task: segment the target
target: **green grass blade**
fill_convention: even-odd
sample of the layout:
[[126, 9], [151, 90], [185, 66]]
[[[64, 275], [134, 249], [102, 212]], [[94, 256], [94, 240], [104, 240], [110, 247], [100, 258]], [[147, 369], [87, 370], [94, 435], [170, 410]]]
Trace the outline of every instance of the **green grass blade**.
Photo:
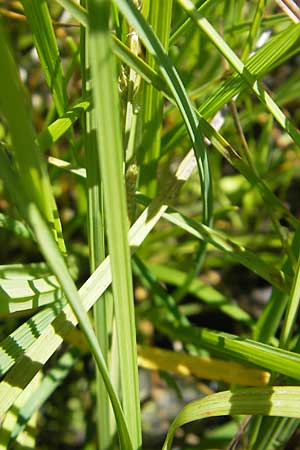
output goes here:
[[19, 78], [18, 72], [8, 47], [2, 30], [0, 29], [1, 36], [0, 43], [0, 56], [3, 67], [0, 73], [0, 98], [1, 110], [7, 121], [14, 149], [14, 153], [18, 167], [22, 170], [22, 188], [28, 197], [33, 199], [47, 221], [51, 226], [52, 233], [55, 237], [62, 252], [65, 253], [65, 246], [61, 230], [60, 222], [48, 175], [43, 164], [40, 153], [35, 143], [35, 136], [27, 109], [24, 103], [22, 88]]
[[202, 347], [216, 353], [221, 356], [250, 364], [254, 364], [264, 368], [266, 370], [274, 371], [288, 376], [296, 380], [300, 379], [299, 371], [300, 355], [289, 351], [277, 348], [248, 339], [244, 339], [237, 336], [226, 333], [214, 331], [198, 327], [184, 327], [179, 325], [175, 326], [168, 323], [161, 324], [157, 321], [156, 326], [170, 337], [181, 340], [183, 343], [192, 344], [198, 347]]
[[47, 264], [43, 263], [30, 263], [28, 264], [16, 264], [0, 265], [0, 278], [10, 280], [18, 279], [29, 280], [37, 278], [41, 278], [49, 276], [50, 272]]
[[37, 140], [40, 150], [44, 151], [51, 147], [51, 145], [57, 141], [61, 137], [70, 130], [72, 126], [90, 106], [90, 101], [86, 100], [82, 100], [77, 102], [71, 109], [66, 112], [59, 118], [52, 123], [38, 135]]
[[[95, 110], [86, 111], [85, 120], [85, 144], [88, 206], [88, 234], [90, 269], [92, 274], [105, 258], [105, 228], [102, 180], [99, 171], [95, 122]], [[111, 448], [113, 444], [113, 431], [110, 427], [110, 400], [105, 385], [102, 380], [101, 374], [96, 368], [96, 407], [98, 446], [99, 450]], [[94, 306], [93, 311], [95, 332], [107, 366], [109, 371], [109, 338], [112, 332], [112, 318], [109, 317], [108, 312], [109, 308], [114, 308], [110, 304], [112, 299], [107, 290]], [[87, 78], [90, 68], [90, 62], [88, 59], [89, 52], [87, 46], [87, 30], [81, 29], [81, 60], [86, 62], [82, 69], [82, 78], [85, 83], [83, 89], [85, 94], [91, 90], [91, 84]]]
[[53, 95], [55, 105], [59, 115], [63, 114], [65, 112], [67, 103], [67, 94], [64, 75], [61, 63], [61, 60], [51, 19], [46, 0], [21, 0], [27, 20], [33, 34], [33, 38], [45, 76], [46, 81]]
[[140, 406], [137, 364], [136, 338], [132, 279], [127, 231], [127, 214], [125, 186], [122, 171], [122, 157], [123, 153], [119, 117], [120, 112], [119, 107], [115, 60], [112, 50], [112, 41], [108, 26], [109, 25], [110, 3], [103, 0], [92, 0], [88, 2], [89, 18], [89, 43], [93, 92], [95, 107], [95, 123], [97, 131], [99, 168], [103, 182], [103, 188], [106, 224], [112, 275], [112, 285], [114, 300], [120, 364], [123, 408], [130, 435], [132, 439], [134, 450], [140, 449], [141, 444], [141, 429]]

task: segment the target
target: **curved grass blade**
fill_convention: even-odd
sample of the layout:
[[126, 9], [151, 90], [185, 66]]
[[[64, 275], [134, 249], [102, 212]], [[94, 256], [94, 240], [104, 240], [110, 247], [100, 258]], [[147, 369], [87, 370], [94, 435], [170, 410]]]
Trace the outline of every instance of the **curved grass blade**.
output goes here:
[[210, 395], [200, 400], [197, 400], [186, 405], [177, 416], [170, 427], [162, 450], [170, 450], [176, 429], [190, 422], [197, 420], [215, 416], [238, 415], [260, 415], [279, 416], [299, 418], [300, 414], [299, 406], [300, 402], [300, 387], [288, 386], [283, 387], [278, 387], [252, 388], [233, 391], [226, 391]]

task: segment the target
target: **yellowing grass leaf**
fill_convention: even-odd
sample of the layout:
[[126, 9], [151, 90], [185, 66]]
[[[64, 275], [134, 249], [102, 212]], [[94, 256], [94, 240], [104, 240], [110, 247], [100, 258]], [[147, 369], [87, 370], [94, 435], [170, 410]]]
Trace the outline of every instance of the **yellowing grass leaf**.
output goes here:
[[152, 347], [138, 346], [138, 359], [139, 365], [145, 368], [155, 370], [163, 370], [185, 376], [192, 375], [202, 378], [221, 381], [249, 386], [258, 386], [267, 384], [269, 380], [270, 376], [269, 372], [253, 368], [247, 367], [237, 363], [229, 361], [224, 361], [212, 358], [195, 356], [182, 352], [167, 351], [159, 348]]

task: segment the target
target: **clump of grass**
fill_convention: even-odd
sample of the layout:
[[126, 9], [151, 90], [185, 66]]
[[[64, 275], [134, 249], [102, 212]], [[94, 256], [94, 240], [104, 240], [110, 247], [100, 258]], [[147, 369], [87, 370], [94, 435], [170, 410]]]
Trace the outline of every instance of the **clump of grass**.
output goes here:
[[[299, 211], [292, 190], [297, 185], [300, 133], [296, 125], [299, 116], [298, 79], [294, 64], [300, 41], [299, 11], [293, 2], [271, 3], [260, 0], [252, 13], [249, 2], [173, 1], [91, 0], [23, 1], [1, 6], [0, 53], [0, 119], [1, 235], [3, 250], [0, 269], [2, 332], [0, 355], [0, 416], [2, 421], [0, 441], [1, 448], [51, 448], [41, 438], [39, 421], [60, 385], [66, 386], [66, 404], [71, 388], [70, 376], [76, 371], [89, 387], [90, 410], [86, 407], [85, 430], [82, 448], [137, 450], [144, 448], [138, 367], [158, 371], [167, 382], [165, 389], [180, 389], [166, 372], [195, 381], [202, 378], [200, 398], [182, 407], [159, 448], [170, 449], [177, 429], [194, 421], [213, 416], [226, 416], [228, 428], [212, 422], [210, 432], [200, 430], [192, 436], [199, 444], [203, 438], [209, 447], [216, 435], [222, 448], [274, 449], [286, 447], [299, 425], [299, 334], [296, 328], [299, 304]], [[92, 378], [83, 367], [84, 356], [92, 354], [95, 367]], [[188, 432], [183, 435], [182, 448], [188, 448]]]

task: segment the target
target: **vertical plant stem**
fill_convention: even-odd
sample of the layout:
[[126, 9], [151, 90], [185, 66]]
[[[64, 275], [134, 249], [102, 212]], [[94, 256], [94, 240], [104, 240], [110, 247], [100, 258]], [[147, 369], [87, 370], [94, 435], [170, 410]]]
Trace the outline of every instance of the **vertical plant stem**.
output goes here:
[[136, 339], [134, 309], [132, 279], [127, 232], [127, 216], [125, 186], [122, 170], [122, 147], [119, 115], [120, 115], [115, 61], [112, 49], [112, 39], [109, 32], [110, 2], [105, 0], [88, 0], [88, 7], [90, 31], [89, 37], [91, 69], [96, 118], [99, 162], [103, 184], [108, 243], [111, 260], [112, 281], [119, 352], [123, 408], [134, 450], [141, 448], [141, 426], [136, 345]]
[[[102, 185], [99, 169], [95, 123], [94, 110], [86, 111], [85, 122], [85, 138], [86, 160], [87, 183], [88, 205], [88, 232], [89, 240], [90, 270], [92, 274], [105, 258], [105, 234], [104, 211]], [[113, 434], [110, 429], [110, 403], [108, 394], [100, 373], [96, 366], [96, 416], [98, 443], [99, 450], [103, 450], [112, 448], [113, 438]], [[93, 309], [95, 332], [97, 338], [106, 364], [109, 370], [109, 334], [111, 331], [111, 321], [108, 320], [107, 307], [111, 297], [106, 291], [95, 305]], [[91, 82], [87, 80], [90, 65], [88, 61], [88, 57], [89, 53], [86, 47], [86, 31], [83, 27], [81, 30], [81, 53], [83, 88], [84, 94], [88, 94]]]

